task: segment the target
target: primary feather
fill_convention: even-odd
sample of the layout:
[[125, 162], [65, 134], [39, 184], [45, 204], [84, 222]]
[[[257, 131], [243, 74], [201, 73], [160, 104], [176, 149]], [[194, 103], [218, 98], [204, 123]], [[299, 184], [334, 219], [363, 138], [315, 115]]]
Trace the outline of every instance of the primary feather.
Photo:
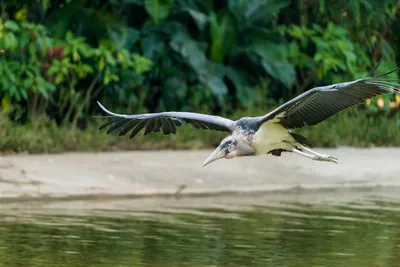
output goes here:
[[368, 77], [349, 82], [340, 83], [321, 87], [314, 88], [292, 99], [271, 112], [260, 118], [260, 124], [261, 124], [276, 117], [279, 118], [279, 123], [288, 129], [292, 129], [315, 125], [329, 118], [339, 112], [347, 108], [363, 103], [368, 99], [384, 93], [392, 92], [400, 95], [399, 83], [393, 83], [392, 80], [385, 80], [384, 77], [398, 70], [399, 68], [375, 77]]
[[174, 134], [177, 132], [178, 127], [182, 126], [182, 121], [191, 124], [194, 128], [230, 132], [234, 131], [234, 121], [221, 117], [197, 113], [185, 112], [169, 112], [153, 113], [133, 115], [120, 114], [114, 113], [108, 110], [99, 102], [96, 103], [107, 113], [113, 116], [112, 120], [104, 124], [100, 128], [100, 130], [110, 127], [106, 134], [108, 134], [112, 132], [119, 131], [119, 135], [125, 135], [131, 130], [130, 138], [132, 138], [138, 134], [141, 130], [145, 129], [144, 136], [152, 132], [158, 132], [162, 131], [165, 135]]

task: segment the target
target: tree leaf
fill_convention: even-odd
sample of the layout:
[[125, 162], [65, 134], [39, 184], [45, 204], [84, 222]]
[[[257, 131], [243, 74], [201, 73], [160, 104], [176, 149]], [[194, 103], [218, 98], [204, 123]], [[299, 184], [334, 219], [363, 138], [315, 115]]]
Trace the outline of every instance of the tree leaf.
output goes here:
[[9, 32], [4, 35], [4, 48], [12, 50], [16, 49], [18, 46], [18, 40], [13, 32]]
[[[199, 80], [206, 86], [210, 89], [215, 96], [220, 97], [228, 92], [228, 89], [225, 84], [222, 78], [219, 77], [210, 72], [204, 72], [199, 75]], [[218, 99], [221, 101], [221, 98]]]
[[247, 14], [247, 18], [250, 22], [251, 25], [266, 25], [271, 19], [274, 16], [283, 8], [289, 5], [289, 0], [266, 0], [262, 1], [256, 0], [252, 0], [254, 1], [248, 1], [250, 2], [249, 7]]
[[285, 86], [289, 88], [295, 83], [296, 79], [296, 74], [293, 65], [286, 61], [276, 62], [271, 60], [263, 59], [262, 60], [262, 65], [268, 74], [269, 74], [274, 78], [282, 82]]
[[117, 28], [113, 27], [109, 27], [107, 30], [111, 40], [120, 47], [122, 48], [129, 49], [139, 40], [140, 36], [140, 32], [137, 30], [131, 27]]
[[177, 104], [179, 100], [181, 100], [185, 99], [187, 92], [188, 87], [185, 80], [177, 76], [170, 76], [172, 77], [168, 77], [163, 85], [163, 89], [162, 91], [164, 106], [168, 109], [175, 110], [179, 108], [178, 104]]
[[152, 18], [155, 23], [156, 24], [160, 23], [163, 20], [167, 18], [169, 14], [173, 4], [173, 0], [145, 0], [144, 3], [145, 9]]
[[12, 31], [16, 31], [15, 32], [20, 30], [20, 28], [18, 24], [14, 21], [10, 20], [8, 20], [4, 23], [4, 27]]
[[277, 44], [269, 42], [263, 42], [265, 43], [254, 44], [247, 47], [246, 50], [249, 53], [254, 53], [261, 57], [261, 65], [265, 71], [275, 79], [279, 80], [288, 87], [291, 87], [294, 83], [296, 79], [296, 74], [293, 65], [288, 62], [287, 59], [289, 55], [289, 46], [285, 44]]
[[153, 65], [152, 61], [146, 58], [141, 56], [138, 54], [134, 54], [133, 57], [134, 66], [133, 66], [136, 73], [141, 74], [150, 71]]
[[205, 14], [201, 12], [194, 9], [186, 8], [185, 7], [184, 11], [188, 12], [193, 19], [196, 24], [200, 30], [204, 30], [206, 25], [207, 25], [209, 19], [208, 18]]
[[267, 25], [268, 22], [270, 22], [271, 17], [278, 13], [280, 9], [288, 5], [289, 5], [289, 0], [230, 0], [228, 4], [229, 8], [234, 15], [238, 22], [240, 27], [244, 28], [250, 26], [258, 26]]
[[281, 44], [273, 43], [268, 41], [264, 41], [264, 42], [253, 44], [250, 45], [245, 48], [245, 51], [250, 52], [256, 53], [257, 54], [265, 59], [276, 61], [283, 61], [287, 59], [289, 55], [289, 47], [290, 46], [285, 43], [279, 43]]
[[28, 32], [22, 32], [19, 39], [20, 39], [20, 46], [23, 47], [27, 45], [30, 40], [30, 36]]
[[229, 0], [228, 3], [228, 7], [229, 9], [232, 13], [240, 26], [245, 27], [247, 27], [247, 22], [245, 18], [245, 11], [247, 10], [249, 2], [249, 0]]
[[240, 103], [246, 107], [249, 105], [249, 102], [255, 100], [257, 96], [256, 96], [254, 88], [251, 88], [251, 87], [246, 80], [244, 76], [243, 72], [240, 72], [230, 67], [225, 67], [225, 71], [226, 75], [231, 82], [232, 82], [235, 87], [236, 97], [240, 102]]
[[188, 36], [183, 33], [176, 33], [173, 37], [170, 43], [171, 48], [179, 53], [190, 66], [197, 72], [201, 72], [206, 70], [208, 61], [203, 50], [201, 50], [198, 44]]
[[7, 75], [7, 76], [11, 82], [15, 84], [16, 82], [17, 84], [17, 79], [15, 75], [12, 70], [9, 70], [11, 69], [7, 67], [7, 64], [4, 70]]
[[160, 54], [164, 51], [165, 47], [164, 40], [159, 37], [158, 35], [153, 34], [149, 36], [142, 39], [142, 52], [145, 57], [150, 59], [154, 61], [156, 61]]
[[56, 90], [56, 86], [53, 84], [46, 81], [45, 80], [45, 85], [47, 89], [51, 91], [55, 91]]
[[[199, 47], [198, 43], [193, 40], [188, 36], [182, 33], [177, 33], [172, 39], [170, 43], [171, 48], [178, 52], [183, 58], [189, 66], [191, 66], [198, 76], [199, 81], [209, 88], [213, 93], [214, 95], [219, 96], [226, 94], [228, 90], [223, 80], [223, 74], [220, 70], [220, 77], [214, 74], [218, 73], [218, 71], [215, 67], [219, 66], [215, 64], [210, 64], [207, 59], [203, 50]], [[213, 71], [210, 69], [213, 68]]]
[[33, 85], [34, 79], [32, 78], [26, 78], [23, 82], [24, 89], [28, 89]]
[[211, 59], [218, 63], [220, 63], [224, 61], [226, 55], [230, 54], [230, 53], [235, 45], [236, 41], [236, 34], [235, 30], [233, 26], [234, 23], [230, 16], [226, 14], [221, 17], [219, 22], [215, 13], [211, 13], [210, 18], [210, 30], [211, 44], [210, 55]]
[[286, 40], [278, 31], [260, 27], [247, 27], [240, 32], [240, 35], [245, 36], [248, 41], [253, 44], [262, 43], [266, 41], [273, 43], [279, 43], [286, 42]]
[[57, 85], [63, 82], [64, 81], [64, 77], [62, 73], [59, 73], [56, 75], [55, 82]]
[[6, 112], [12, 111], [11, 110], [12, 107], [11, 102], [9, 98], [8, 95], [6, 95], [2, 98], [1, 102], [2, 110]]

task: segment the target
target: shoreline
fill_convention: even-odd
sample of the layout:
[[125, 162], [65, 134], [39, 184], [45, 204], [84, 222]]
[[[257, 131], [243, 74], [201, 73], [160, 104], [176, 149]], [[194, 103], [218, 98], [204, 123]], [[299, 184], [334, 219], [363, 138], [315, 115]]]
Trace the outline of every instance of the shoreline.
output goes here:
[[174, 197], [205, 197], [241, 194], [306, 192], [310, 190], [335, 190], [343, 188], [352, 188], [356, 189], [383, 187], [400, 187], [399, 169], [397, 159], [400, 154], [400, 148], [354, 148], [342, 147], [333, 149], [316, 149], [316, 150], [339, 158], [339, 164], [313, 161], [291, 153], [286, 153], [279, 157], [268, 155], [240, 158], [229, 160], [222, 159], [205, 167], [201, 167], [203, 161], [212, 150], [188, 151], [171, 150], [88, 153], [76, 153], [3, 156], [0, 160], [0, 202], [15, 201], [109, 199], [159, 197], [163, 198]]

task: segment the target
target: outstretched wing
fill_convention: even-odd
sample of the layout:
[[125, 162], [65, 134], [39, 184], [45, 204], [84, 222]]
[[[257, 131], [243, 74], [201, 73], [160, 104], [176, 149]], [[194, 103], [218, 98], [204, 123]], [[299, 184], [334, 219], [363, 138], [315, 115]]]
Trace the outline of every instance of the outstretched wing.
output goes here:
[[368, 99], [384, 93], [392, 92], [400, 95], [399, 85], [397, 80], [382, 78], [398, 70], [397, 68], [388, 72], [375, 77], [368, 77], [380, 65], [378, 64], [368, 75], [366, 78], [359, 79], [354, 81], [335, 84], [327, 86], [314, 88], [302, 94], [287, 102], [271, 112], [260, 118], [260, 124], [266, 121], [276, 118], [280, 124], [289, 129], [300, 128], [306, 126], [310, 126], [315, 125], [325, 120], [339, 112], [347, 108], [363, 103]]
[[219, 131], [232, 132], [234, 127], [234, 121], [222, 117], [188, 112], [169, 112], [153, 113], [133, 115], [117, 114], [109, 111], [99, 102], [97, 102], [100, 107], [114, 119], [102, 125], [99, 129], [101, 130], [107, 127], [110, 127], [106, 134], [116, 131], [119, 131], [120, 136], [124, 135], [131, 130], [130, 138], [132, 138], [138, 134], [142, 129], [145, 129], [144, 136], [152, 132], [160, 132], [162, 130], [165, 135], [176, 133], [178, 127], [182, 126], [182, 120], [190, 124], [197, 129], [206, 129]]

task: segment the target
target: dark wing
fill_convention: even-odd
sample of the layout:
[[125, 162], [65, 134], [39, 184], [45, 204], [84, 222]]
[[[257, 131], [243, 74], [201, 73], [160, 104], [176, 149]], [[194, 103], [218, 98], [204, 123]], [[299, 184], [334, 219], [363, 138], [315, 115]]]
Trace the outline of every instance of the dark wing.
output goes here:
[[131, 130], [130, 138], [132, 138], [138, 134], [142, 129], [145, 129], [144, 136], [152, 132], [160, 132], [162, 130], [165, 135], [171, 134], [171, 133], [175, 134], [178, 127], [182, 126], [182, 120], [190, 124], [195, 128], [200, 129], [207, 129], [219, 131], [232, 132], [235, 124], [234, 121], [221, 117], [196, 113], [184, 112], [171, 112], [153, 113], [133, 115], [117, 114], [109, 111], [99, 102], [97, 102], [100, 107], [113, 118], [111, 121], [104, 124], [99, 128], [101, 130], [109, 126], [108, 134], [117, 130], [119, 131], [119, 136], [124, 135]]
[[[368, 77], [353, 81], [335, 84], [327, 86], [314, 88], [302, 94], [287, 102], [271, 112], [261, 117], [259, 123], [261, 124], [269, 120], [276, 118], [281, 125], [288, 129], [300, 128], [306, 126], [310, 126], [315, 125], [325, 120], [339, 112], [349, 107], [363, 103], [368, 99], [384, 93], [392, 92], [400, 95], [399, 86], [397, 80], [389, 79], [383, 79], [383, 77], [398, 70], [399, 68], [375, 77]], [[371, 75], [378, 65], [368, 74]]]

